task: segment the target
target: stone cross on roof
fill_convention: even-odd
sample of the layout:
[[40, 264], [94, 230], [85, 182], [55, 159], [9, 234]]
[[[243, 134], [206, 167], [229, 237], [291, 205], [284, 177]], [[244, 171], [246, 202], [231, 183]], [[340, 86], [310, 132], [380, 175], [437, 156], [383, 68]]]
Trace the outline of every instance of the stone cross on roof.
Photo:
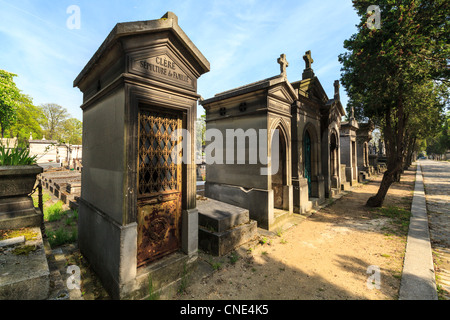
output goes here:
[[303, 58], [305, 62], [305, 68], [302, 74], [302, 79], [305, 79], [314, 78], [314, 73], [312, 68], [311, 67], [311, 66], [314, 61], [311, 56], [311, 51], [307, 51], [303, 57]]
[[280, 65], [280, 67], [281, 75], [287, 76], [286, 75], [286, 69], [289, 65], [288, 61], [286, 59], [286, 55], [281, 53], [280, 58], [277, 59], [277, 61]]
[[311, 66], [314, 61], [311, 56], [311, 51], [307, 51], [303, 57], [304, 60], [306, 65], [305, 64], [305, 69], [311, 69]]

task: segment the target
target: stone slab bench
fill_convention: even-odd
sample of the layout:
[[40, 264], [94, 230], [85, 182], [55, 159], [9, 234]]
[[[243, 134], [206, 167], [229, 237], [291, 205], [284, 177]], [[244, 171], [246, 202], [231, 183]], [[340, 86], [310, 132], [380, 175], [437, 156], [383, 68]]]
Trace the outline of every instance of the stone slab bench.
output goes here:
[[215, 200], [202, 197], [197, 202], [197, 208], [199, 212], [199, 248], [206, 252], [217, 256], [221, 256], [231, 252], [243, 244], [251, 240], [257, 236], [257, 222], [249, 219], [249, 211], [245, 209]]

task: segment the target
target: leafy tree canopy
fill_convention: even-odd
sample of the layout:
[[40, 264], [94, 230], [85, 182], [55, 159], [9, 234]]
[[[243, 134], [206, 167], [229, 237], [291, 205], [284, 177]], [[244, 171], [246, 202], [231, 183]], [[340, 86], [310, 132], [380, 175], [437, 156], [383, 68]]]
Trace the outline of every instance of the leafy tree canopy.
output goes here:
[[2, 138], [4, 137], [4, 133], [6, 129], [8, 129], [15, 120], [18, 105], [18, 101], [21, 95], [20, 91], [12, 79], [18, 75], [11, 73], [4, 70], [0, 70], [0, 127]]

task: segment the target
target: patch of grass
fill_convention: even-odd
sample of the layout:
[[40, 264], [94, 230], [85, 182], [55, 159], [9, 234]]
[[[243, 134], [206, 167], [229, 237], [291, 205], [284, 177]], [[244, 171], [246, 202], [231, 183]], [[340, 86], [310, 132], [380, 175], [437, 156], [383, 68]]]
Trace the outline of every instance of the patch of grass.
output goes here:
[[55, 203], [44, 209], [44, 220], [50, 222], [60, 220], [63, 216], [67, 214], [67, 213], [68, 212], [63, 210], [63, 201], [59, 201]]
[[77, 228], [74, 228], [70, 231], [62, 227], [54, 231], [46, 231], [47, 236], [51, 247], [59, 246], [68, 243], [72, 243], [76, 241], [77, 239]]
[[400, 280], [401, 280], [402, 276], [402, 273], [400, 272], [396, 272], [398, 273], [392, 273], [392, 276], [397, 279]]
[[183, 272], [181, 278], [180, 285], [178, 289], [178, 294], [186, 293], [185, 292], [188, 285], [188, 279], [189, 281], [187, 267], [186, 262], [183, 266]]
[[153, 283], [151, 275], [149, 275], [149, 295], [147, 299], [148, 300], [159, 300], [160, 296], [160, 294], [156, 292], [155, 291], [153, 287]]
[[[51, 199], [51, 197], [47, 192], [43, 191], [42, 199], [43, 203], [44, 204]], [[39, 203], [38, 202], [38, 197], [37, 193], [36, 193], [32, 195], [32, 198], [34, 207], [38, 207]]]
[[438, 300], [448, 300], [443, 296], [447, 293], [446, 292], [440, 284], [436, 284], [436, 287], [438, 296]]
[[65, 224], [68, 226], [72, 226], [77, 222], [78, 218], [78, 211], [76, 210], [72, 210], [71, 213], [66, 214], [68, 215], [68, 216], [66, 220], [65, 219]]
[[266, 245], [270, 245], [272, 244], [270, 239], [269, 239], [265, 237], [264, 237], [259, 240], [259, 244], [263, 245], [268, 244]]
[[287, 240], [283, 239], [281, 239], [280, 242], [282, 244], [286, 244], [287, 242]]
[[282, 235], [282, 229], [280, 228], [276, 230], [276, 235], [279, 237], [283, 236]]
[[222, 265], [222, 263], [220, 262], [214, 262], [216, 263], [212, 263], [212, 268], [215, 270], [217, 270], [221, 269]]
[[229, 260], [232, 265], [233, 265], [238, 261], [240, 257], [236, 252], [232, 252], [229, 257]]
[[377, 215], [389, 218], [394, 226], [402, 235], [407, 234], [409, 226], [410, 221], [411, 211], [406, 209], [393, 206], [386, 207], [377, 208], [376, 213]]

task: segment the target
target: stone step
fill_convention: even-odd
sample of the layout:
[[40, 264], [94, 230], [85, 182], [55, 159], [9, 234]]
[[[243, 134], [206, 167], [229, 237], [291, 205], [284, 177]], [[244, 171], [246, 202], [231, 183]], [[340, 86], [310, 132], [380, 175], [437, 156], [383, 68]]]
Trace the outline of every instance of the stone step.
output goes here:
[[281, 228], [283, 224], [287, 222], [292, 216], [293, 214], [288, 211], [280, 209], [274, 209], [274, 221], [270, 226], [269, 230], [271, 231], [275, 231], [280, 228]]
[[[50, 274], [40, 228], [35, 227], [30, 230], [37, 235], [34, 239], [26, 240], [25, 244], [3, 250], [0, 260], [0, 300], [42, 300], [48, 298], [50, 286]], [[18, 254], [17, 249], [21, 249], [22, 254]]]
[[205, 229], [217, 232], [222, 232], [242, 224], [249, 222], [249, 210], [218, 201], [213, 199], [203, 198], [203, 200], [197, 200], [197, 208], [199, 212], [199, 225], [205, 228]]
[[70, 300], [70, 295], [67, 286], [62, 276], [55, 256], [57, 256], [56, 252], [53, 251], [47, 239], [44, 239], [44, 246], [50, 274], [49, 279], [50, 283], [50, 287], [49, 294], [47, 300]]
[[37, 208], [31, 208], [31, 209], [19, 211], [20, 212], [10, 212], [0, 215], [0, 229], [17, 229], [21, 228], [28, 227], [40, 226], [43, 218], [41, 211]]
[[32, 208], [28, 208], [20, 210], [15, 211], [1, 212], [0, 213], [0, 221], [19, 217], [23, 217], [35, 214], [35, 209], [33, 206]]
[[314, 198], [310, 197], [309, 200], [312, 204], [312, 208], [318, 207], [320, 205], [319, 200], [319, 198]]
[[358, 178], [358, 182], [360, 182], [360, 183], [365, 181], [369, 179], [369, 174], [367, 172], [363, 171], [359, 171]]
[[199, 242], [199, 248], [204, 251], [217, 256], [222, 256], [234, 250], [243, 244], [251, 240], [257, 236], [257, 222], [249, 219], [249, 210], [212, 199], [201, 197], [197, 202], [198, 215], [199, 219], [199, 230], [198, 234]]
[[216, 256], [222, 256], [231, 252], [240, 246], [254, 239], [257, 235], [257, 222], [251, 219], [249, 222], [222, 232], [215, 232], [199, 227], [198, 231], [199, 243], [199, 249]]
[[341, 190], [346, 191], [344, 190], [349, 190], [351, 187], [350, 183], [348, 182], [342, 182], [341, 185]]
[[27, 196], [23, 197], [12, 197], [0, 199], [0, 214], [13, 211], [17, 211], [26, 210], [34, 207], [32, 198], [30, 196]]
[[336, 188], [331, 188], [330, 196], [333, 197], [337, 196], [340, 192], [340, 190]]

